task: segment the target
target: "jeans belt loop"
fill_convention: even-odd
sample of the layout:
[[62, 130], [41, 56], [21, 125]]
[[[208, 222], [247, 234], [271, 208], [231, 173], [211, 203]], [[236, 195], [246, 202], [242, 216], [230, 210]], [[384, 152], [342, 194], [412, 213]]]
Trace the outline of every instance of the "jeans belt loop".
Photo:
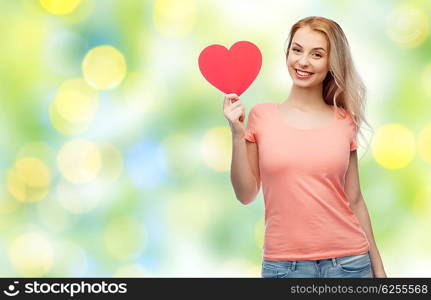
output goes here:
[[292, 271], [295, 271], [296, 265], [296, 261], [293, 261], [292, 264]]
[[332, 262], [334, 267], [336, 267], [337, 263], [337, 262], [336, 258], [332, 258]]

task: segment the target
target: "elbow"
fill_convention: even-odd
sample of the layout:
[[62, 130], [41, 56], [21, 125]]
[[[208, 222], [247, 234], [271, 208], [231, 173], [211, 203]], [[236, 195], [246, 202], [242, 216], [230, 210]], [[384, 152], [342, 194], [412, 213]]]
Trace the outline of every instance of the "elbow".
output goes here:
[[247, 182], [237, 182], [233, 176], [231, 176], [231, 180], [235, 194], [237, 200], [244, 205], [248, 205], [249, 204], [255, 200], [259, 192], [260, 188], [260, 182], [255, 181], [251, 180]]
[[251, 204], [249, 203], [253, 202], [254, 199], [238, 199], [238, 200], [241, 204], [246, 205]]
[[252, 203], [254, 199], [242, 199], [244, 200], [239, 199], [239, 200], [243, 205], [247, 205], [251, 203], [251, 201]]
[[242, 204], [245, 205], [247, 205], [253, 201], [253, 199], [250, 199], [250, 197], [236, 195], [237, 200]]
[[257, 186], [257, 189], [253, 190], [254, 191], [246, 196], [242, 197], [237, 197], [238, 201], [240, 201], [243, 205], [247, 205], [251, 203], [257, 198], [260, 188], [260, 186]]

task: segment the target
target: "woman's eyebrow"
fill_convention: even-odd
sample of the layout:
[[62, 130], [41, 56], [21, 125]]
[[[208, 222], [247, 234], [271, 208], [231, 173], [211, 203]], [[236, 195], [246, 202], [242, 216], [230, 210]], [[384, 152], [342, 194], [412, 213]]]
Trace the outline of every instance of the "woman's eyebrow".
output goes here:
[[[320, 49], [326, 52], [326, 50], [324, 48], [320, 47], [316, 47], [311, 50], [316, 50]], [[303, 47], [301, 45], [296, 42], [293, 43], [296, 44], [301, 47]]]

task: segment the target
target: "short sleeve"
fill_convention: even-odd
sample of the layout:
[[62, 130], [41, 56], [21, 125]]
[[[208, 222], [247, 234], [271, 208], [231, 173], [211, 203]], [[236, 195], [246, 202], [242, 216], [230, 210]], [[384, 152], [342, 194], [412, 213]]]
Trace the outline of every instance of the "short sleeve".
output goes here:
[[257, 123], [258, 118], [257, 115], [257, 105], [256, 105], [251, 108], [251, 109], [248, 116], [246, 129], [245, 130], [245, 139], [251, 142], [256, 143], [257, 141], [256, 133]]

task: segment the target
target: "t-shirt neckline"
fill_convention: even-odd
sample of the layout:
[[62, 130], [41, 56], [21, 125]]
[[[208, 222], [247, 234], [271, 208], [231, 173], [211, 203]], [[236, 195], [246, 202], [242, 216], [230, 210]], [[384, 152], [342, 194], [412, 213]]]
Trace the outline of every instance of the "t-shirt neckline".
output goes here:
[[283, 125], [284, 126], [290, 129], [298, 131], [304, 131], [304, 132], [308, 131], [312, 132], [313, 131], [319, 131], [332, 127], [336, 121], [336, 110], [333, 105], [331, 105], [332, 113], [333, 111], [332, 119], [329, 123], [321, 127], [315, 128], [303, 129], [294, 127], [286, 123], [281, 114], [280, 107], [280, 103], [275, 102], [275, 106], [277, 118]]

